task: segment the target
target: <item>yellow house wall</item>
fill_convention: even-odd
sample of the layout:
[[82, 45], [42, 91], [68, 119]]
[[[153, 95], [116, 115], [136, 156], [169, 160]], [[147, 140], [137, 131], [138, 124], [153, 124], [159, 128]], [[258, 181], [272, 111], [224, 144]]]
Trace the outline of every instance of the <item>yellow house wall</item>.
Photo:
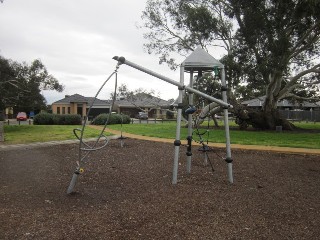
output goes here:
[[57, 108], [60, 107], [60, 114], [64, 114], [62, 112], [62, 108], [65, 107], [65, 114], [68, 114], [68, 107], [70, 107], [70, 104], [52, 104], [52, 113], [57, 114], [58, 114], [57, 112]]
[[[68, 114], [68, 107], [70, 107], [70, 114], [77, 114], [77, 108], [79, 103], [71, 103], [69, 104], [52, 104], [52, 113], [57, 114], [58, 114], [57, 109], [59, 106], [60, 108], [60, 114], [64, 114], [62, 112], [62, 108], [65, 107], [65, 114]], [[86, 116], [86, 109], [87, 105], [88, 104], [84, 103], [82, 105], [82, 116]]]

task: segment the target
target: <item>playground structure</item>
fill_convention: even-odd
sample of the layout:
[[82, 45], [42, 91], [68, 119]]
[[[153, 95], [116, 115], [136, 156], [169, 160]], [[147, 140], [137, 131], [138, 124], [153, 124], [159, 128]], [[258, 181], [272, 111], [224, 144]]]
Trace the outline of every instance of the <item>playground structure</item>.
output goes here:
[[[181, 143], [180, 136], [182, 113], [182, 100], [184, 91], [187, 91], [189, 95], [189, 103], [190, 109], [193, 109], [193, 93], [214, 103], [214, 107], [218, 106], [223, 108], [224, 116], [224, 121], [226, 141], [226, 156], [225, 160], [227, 164], [228, 174], [228, 182], [233, 183], [232, 161], [228, 117], [228, 108], [233, 108], [227, 101], [227, 89], [225, 77], [224, 65], [219, 62], [204, 50], [202, 48], [198, 47], [192, 54], [188, 56], [184, 62], [180, 66], [180, 82], [176, 81], [131, 62], [123, 57], [116, 56], [112, 58], [118, 62], [115, 70], [103, 84], [97, 93], [95, 97], [96, 98], [108, 80], [115, 74], [116, 78], [114, 97], [116, 96], [117, 80], [117, 71], [120, 65], [124, 64], [169, 83], [178, 87], [179, 93], [177, 104], [176, 103], [177, 113], [176, 136], [174, 143], [174, 156], [173, 167], [172, 184], [177, 184], [178, 176], [179, 155]], [[72, 193], [78, 177], [82, 171], [82, 163], [91, 151], [99, 150], [108, 144], [108, 139], [103, 133], [109, 121], [107, 120], [104, 127], [94, 145], [90, 146], [82, 141], [86, 120], [84, 123], [82, 129], [76, 129], [74, 132], [77, 137], [80, 141], [79, 148], [79, 159], [77, 162], [77, 166], [68, 188], [67, 193]], [[222, 100], [213, 97], [193, 88], [193, 82], [194, 74], [197, 73], [200, 78], [204, 72], [211, 72], [219, 68], [221, 83]], [[188, 116], [187, 158], [187, 172], [191, 173], [192, 153], [192, 115], [194, 111], [187, 112]], [[189, 73], [190, 78], [190, 82], [187, 87], [184, 83], [184, 74], [185, 72]], [[96, 147], [101, 137], [105, 138], [105, 144], [100, 147]], [[80, 136], [77, 135], [77, 131], [81, 132]], [[82, 151], [86, 151], [83, 157], [82, 155]], [[114, 98], [112, 105], [113, 107]], [[121, 133], [121, 138], [123, 137]], [[89, 109], [90, 112], [91, 107]]]

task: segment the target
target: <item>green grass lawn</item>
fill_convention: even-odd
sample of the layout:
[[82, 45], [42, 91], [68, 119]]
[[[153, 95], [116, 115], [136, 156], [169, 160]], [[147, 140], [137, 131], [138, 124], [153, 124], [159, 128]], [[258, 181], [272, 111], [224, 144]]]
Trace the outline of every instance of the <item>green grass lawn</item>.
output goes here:
[[[49, 141], [64, 140], [77, 139], [73, 133], [73, 128], [82, 128], [82, 126], [64, 125], [6, 125], [4, 126], [5, 136], [5, 143], [8, 144], [33, 143], [31, 142], [44, 142]], [[90, 138], [97, 137], [100, 132], [94, 129], [86, 128], [84, 134], [84, 138]]]
[[[300, 148], [314, 148], [316, 149], [320, 148], [320, 133], [293, 132], [289, 131], [278, 132], [272, 131], [254, 131], [252, 130], [242, 131], [235, 129], [231, 129], [230, 132], [231, 143], [234, 144], [257, 145], [272, 146], [295, 147]], [[176, 125], [175, 123], [158, 123], [156, 124], [133, 124], [123, 125], [123, 131], [130, 133], [146, 136], [175, 139]], [[220, 143], [225, 143], [225, 132], [223, 128], [219, 129], [210, 129], [208, 134], [203, 135], [203, 139], [205, 140], [209, 139], [209, 142]], [[313, 129], [320, 130], [320, 124], [308, 123], [310, 124], [302, 123], [296, 126], [306, 129]], [[185, 139], [187, 136], [187, 128], [181, 127], [181, 139]], [[118, 125], [110, 125], [110, 129], [120, 130], [122, 126]], [[196, 140], [200, 138], [194, 133], [193, 138]], [[200, 133], [206, 132], [206, 126], [204, 129], [200, 129]], [[231, 121], [230, 126], [236, 126]], [[205, 122], [203, 126], [207, 125]]]
[[[252, 131], [254, 130], [243, 131], [237, 130], [234, 122], [230, 122], [231, 129], [230, 130], [231, 144], [238, 144], [253, 145], [276, 146], [306, 148], [320, 149], [320, 133], [308, 132], [284, 131], [280, 133], [273, 131]], [[29, 143], [34, 142], [42, 142], [58, 140], [63, 140], [76, 139], [73, 133], [73, 128], [81, 128], [81, 126], [73, 126], [51, 125], [46, 126], [42, 125], [5, 125], [5, 144]], [[126, 132], [141, 135], [154, 137], [175, 139], [176, 127], [176, 122], [161, 122], [156, 124], [152, 123], [148, 124], [127, 124], [123, 125], [123, 131]], [[203, 135], [203, 139], [206, 141], [208, 137], [209, 142], [220, 143], [225, 143], [225, 135], [224, 128], [212, 129], [212, 123], [210, 123], [211, 129]], [[296, 126], [305, 129], [311, 129], [320, 130], [320, 123], [295, 123]], [[85, 131], [84, 138], [90, 138], [97, 137], [100, 133], [100, 132], [91, 128], [86, 128]], [[181, 139], [185, 139], [187, 136], [187, 128], [181, 127]], [[120, 130], [122, 126], [118, 125], [109, 125], [110, 129]], [[207, 123], [203, 123], [204, 128], [199, 130], [201, 133], [206, 132]], [[195, 140], [199, 140], [199, 138], [195, 132], [193, 136]], [[223, 121], [219, 123], [223, 126]]]

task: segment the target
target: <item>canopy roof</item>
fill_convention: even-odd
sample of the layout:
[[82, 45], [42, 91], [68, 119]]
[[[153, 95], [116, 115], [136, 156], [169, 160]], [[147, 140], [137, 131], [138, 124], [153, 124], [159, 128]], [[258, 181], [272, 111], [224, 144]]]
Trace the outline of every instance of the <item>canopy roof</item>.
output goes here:
[[201, 47], [197, 47], [185, 60], [186, 61], [182, 62], [181, 66], [184, 66], [184, 70], [188, 72], [201, 70], [205, 72], [209, 72], [214, 70], [215, 67], [222, 68], [224, 68], [224, 65], [217, 60], [208, 53], [203, 49]]

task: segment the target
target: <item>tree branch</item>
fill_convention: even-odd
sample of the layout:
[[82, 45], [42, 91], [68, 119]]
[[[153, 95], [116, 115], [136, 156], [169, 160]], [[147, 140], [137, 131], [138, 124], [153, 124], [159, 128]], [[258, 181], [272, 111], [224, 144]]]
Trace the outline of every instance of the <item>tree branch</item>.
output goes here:
[[[292, 47], [291, 53], [289, 59], [291, 59], [298, 55], [300, 53], [309, 48], [313, 43], [317, 42], [320, 38], [319, 34], [319, 30], [314, 33], [314, 36], [311, 36], [312, 32], [320, 26], [320, 20], [318, 20], [318, 21], [308, 29], [306, 30], [304, 34], [293, 48]], [[310, 38], [309, 40], [307, 39]]]
[[288, 93], [293, 90], [299, 79], [304, 76], [311, 73], [319, 73], [320, 71], [320, 64], [318, 64], [313, 67], [309, 69], [305, 70], [290, 78], [290, 79], [283, 89], [279, 92], [279, 96], [281, 97], [286, 95]]

